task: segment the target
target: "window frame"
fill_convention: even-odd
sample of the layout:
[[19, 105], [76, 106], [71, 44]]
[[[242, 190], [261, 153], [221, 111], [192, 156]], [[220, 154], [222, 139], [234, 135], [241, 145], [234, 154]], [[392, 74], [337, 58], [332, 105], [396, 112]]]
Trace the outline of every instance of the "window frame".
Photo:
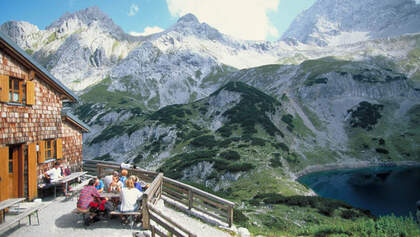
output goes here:
[[[45, 160], [56, 159], [57, 157], [57, 151], [56, 140], [54, 139], [47, 139], [49, 140], [45, 140]], [[48, 152], [50, 152], [50, 156], [48, 156]], [[49, 146], [51, 147], [48, 147]]]
[[[14, 77], [9, 77], [9, 103], [24, 104], [26, 103], [26, 87], [25, 80], [20, 78]], [[14, 94], [17, 93], [18, 95], [18, 100], [14, 100]], [[15, 88], [15, 84], [16, 80], [18, 83], [18, 89]]]

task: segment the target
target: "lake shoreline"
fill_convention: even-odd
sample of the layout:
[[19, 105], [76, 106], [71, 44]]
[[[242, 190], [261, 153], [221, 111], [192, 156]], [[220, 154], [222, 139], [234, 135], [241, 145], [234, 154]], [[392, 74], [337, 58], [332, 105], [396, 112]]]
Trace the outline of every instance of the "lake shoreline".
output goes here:
[[295, 181], [300, 177], [308, 174], [323, 171], [337, 170], [348, 169], [369, 168], [374, 167], [391, 167], [414, 166], [420, 166], [420, 162], [416, 161], [404, 161], [384, 162], [380, 162], [360, 161], [353, 161], [351, 162], [335, 163], [320, 165], [315, 165], [309, 166], [302, 170], [293, 174], [296, 176], [292, 179]]

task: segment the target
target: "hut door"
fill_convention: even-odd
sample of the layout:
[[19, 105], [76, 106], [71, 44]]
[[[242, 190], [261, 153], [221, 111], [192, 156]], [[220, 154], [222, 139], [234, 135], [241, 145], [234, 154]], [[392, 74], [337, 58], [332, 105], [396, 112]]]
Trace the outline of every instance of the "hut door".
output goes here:
[[24, 178], [23, 180], [24, 174], [24, 166], [23, 149], [23, 145], [9, 145], [8, 174], [8, 179], [9, 177], [8, 184], [8, 198], [15, 198], [23, 196]]

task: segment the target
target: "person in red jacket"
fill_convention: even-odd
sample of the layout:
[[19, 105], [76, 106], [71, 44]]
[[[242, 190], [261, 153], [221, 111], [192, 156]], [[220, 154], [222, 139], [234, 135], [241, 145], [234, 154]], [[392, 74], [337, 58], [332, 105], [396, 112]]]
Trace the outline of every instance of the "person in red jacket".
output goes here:
[[[96, 203], [100, 201], [100, 195], [95, 187], [95, 179], [91, 179], [86, 186], [85, 185], [81, 191], [80, 190], [80, 195], [78, 200], [77, 203], [77, 208], [80, 212], [85, 213], [89, 213], [89, 210], [91, 203]], [[94, 221], [98, 220], [95, 213], [90, 213], [89, 218], [85, 218], [85, 225], [88, 225]]]

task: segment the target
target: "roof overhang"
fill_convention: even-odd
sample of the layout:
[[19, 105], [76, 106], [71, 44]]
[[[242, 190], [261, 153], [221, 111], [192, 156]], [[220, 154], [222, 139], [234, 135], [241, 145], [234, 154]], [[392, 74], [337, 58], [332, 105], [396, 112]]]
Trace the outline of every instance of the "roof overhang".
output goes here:
[[69, 113], [63, 113], [62, 115], [64, 119], [72, 124], [78, 128], [84, 133], [86, 133], [90, 132], [90, 127], [86, 124], [78, 119], [78, 118], [73, 115]]

